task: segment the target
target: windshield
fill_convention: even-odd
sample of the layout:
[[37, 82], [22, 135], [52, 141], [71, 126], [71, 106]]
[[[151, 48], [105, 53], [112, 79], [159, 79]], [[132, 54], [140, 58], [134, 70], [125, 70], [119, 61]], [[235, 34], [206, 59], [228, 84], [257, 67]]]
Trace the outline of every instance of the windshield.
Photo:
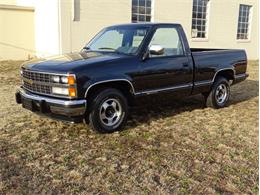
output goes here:
[[99, 51], [103, 51], [119, 53], [130, 54], [136, 54], [144, 38], [148, 31], [148, 27], [131, 27], [131, 28], [121, 26], [123, 27], [114, 27], [106, 29], [100, 32], [100, 33], [84, 48], [88, 50]]

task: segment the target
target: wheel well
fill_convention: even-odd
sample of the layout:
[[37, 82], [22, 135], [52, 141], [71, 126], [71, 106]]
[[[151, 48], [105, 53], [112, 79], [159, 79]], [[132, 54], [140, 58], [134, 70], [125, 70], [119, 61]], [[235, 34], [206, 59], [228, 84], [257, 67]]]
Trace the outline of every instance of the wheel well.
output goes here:
[[217, 77], [221, 76], [227, 79], [228, 81], [233, 80], [234, 80], [234, 71], [230, 69], [226, 70], [222, 70], [218, 72], [215, 76], [214, 81]]
[[108, 88], [114, 88], [120, 91], [127, 99], [130, 104], [133, 102], [133, 96], [134, 90], [131, 84], [127, 81], [109, 81], [111, 82], [106, 82], [97, 84], [92, 86], [87, 90], [85, 95], [87, 99], [91, 97], [92, 97], [98, 93], [102, 90]]

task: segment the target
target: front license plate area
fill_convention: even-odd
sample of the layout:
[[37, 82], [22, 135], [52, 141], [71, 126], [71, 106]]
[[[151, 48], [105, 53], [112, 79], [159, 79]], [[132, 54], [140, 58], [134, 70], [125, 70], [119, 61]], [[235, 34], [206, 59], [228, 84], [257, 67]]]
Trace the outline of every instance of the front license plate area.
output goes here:
[[33, 103], [33, 101], [29, 99], [23, 98], [22, 101], [22, 106], [26, 109], [33, 111], [35, 111]]

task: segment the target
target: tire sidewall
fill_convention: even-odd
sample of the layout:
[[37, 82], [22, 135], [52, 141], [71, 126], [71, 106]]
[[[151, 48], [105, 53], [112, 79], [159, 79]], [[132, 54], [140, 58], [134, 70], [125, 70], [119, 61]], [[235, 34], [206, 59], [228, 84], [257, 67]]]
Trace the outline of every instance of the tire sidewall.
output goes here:
[[[217, 108], [221, 108], [225, 107], [230, 97], [230, 86], [228, 81], [224, 78], [221, 77], [217, 79], [216, 82], [213, 87], [212, 94], [212, 103], [215, 105], [213, 106]], [[220, 85], [223, 84], [226, 86], [227, 92], [227, 96], [224, 102], [220, 104], [217, 101], [216, 96], [216, 92], [219, 85]]]
[[[115, 131], [117, 131], [122, 128], [126, 121], [126, 119], [128, 115], [128, 108], [126, 99], [120, 91], [116, 89], [105, 89], [99, 93], [94, 99], [91, 104], [91, 110], [89, 114], [89, 121], [91, 126], [96, 130], [102, 133], [111, 133]], [[122, 114], [120, 119], [115, 125], [111, 126], [104, 125], [101, 120], [99, 114], [101, 106], [103, 102], [110, 98], [114, 98], [115, 99], [121, 104], [122, 110]]]

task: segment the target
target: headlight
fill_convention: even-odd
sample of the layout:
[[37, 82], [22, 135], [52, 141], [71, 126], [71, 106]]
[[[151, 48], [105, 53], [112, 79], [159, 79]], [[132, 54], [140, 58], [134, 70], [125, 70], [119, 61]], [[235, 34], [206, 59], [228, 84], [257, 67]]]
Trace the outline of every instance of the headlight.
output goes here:
[[56, 87], [52, 87], [52, 93], [54, 94], [63, 95], [67, 95], [65, 96], [69, 95], [69, 89], [68, 88]]
[[52, 81], [56, 83], [60, 83], [65, 84], [73, 85], [77, 82], [75, 82], [75, 77], [74, 75], [62, 76], [58, 76], [54, 75], [56, 76], [52, 76]]
[[62, 76], [60, 80], [61, 82], [62, 83], [67, 84], [68, 82], [68, 77], [66, 76]]
[[60, 81], [60, 76], [53, 76], [52, 79], [55, 83], [59, 83]]
[[[76, 79], [75, 75], [69, 75], [71, 74], [63, 76], [55, 75], [54, 74], [51, 78], [54, 83], [57, 83], [55, 87], [54, 85], [52, 88], [52, 93], [55, 95], [60, 95], [64, 96], [75, 97], [77, 96], [76, 83]], [[60, 85], [57, 85], [58, 84]]]
[[52, 93], [57, 95], [61, 95], [73, 97], [76, 97], [76, 89], [74, 88], [70, 88], [56, 87], [52, 87]]

